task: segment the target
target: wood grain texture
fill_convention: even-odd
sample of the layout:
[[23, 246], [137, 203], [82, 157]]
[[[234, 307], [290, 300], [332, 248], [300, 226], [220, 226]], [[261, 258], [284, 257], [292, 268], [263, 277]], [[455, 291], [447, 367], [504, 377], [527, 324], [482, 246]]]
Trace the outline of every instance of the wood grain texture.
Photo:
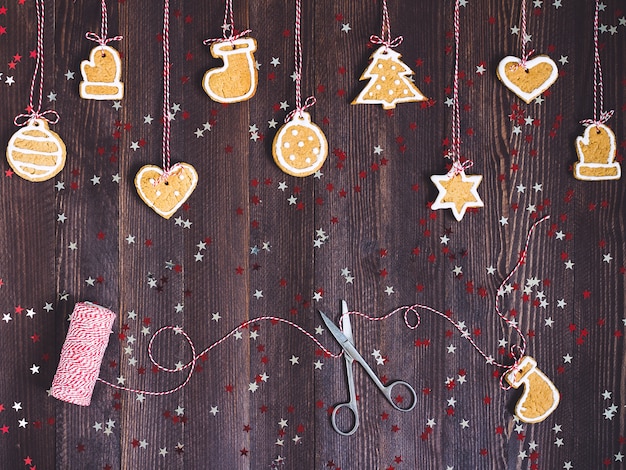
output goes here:
[[[121, 52], [125, 95], [118, 105], [79, 98], [80, 64], [95, 45], [84, 33], [100, 29], [99, 1], [47, 0], [44, 109], [54, 108], [62, 119], [51, 128], [63, 138], [68, 150], [66, 168], [48, 183], [30, 183], [2, 168], [0, 231], [0, 354], [0, 459], [3, 468], [74, 469], [501, 469], [620, 468], [623, 463], [625, 385], [624, 356], [625, 189], [622, 181], [584, 182], [573, 179], [574, 142], [593, 110], [593, 2], [578, 0], [528, 3], [528, 28], [536, 54], [547, 54], [559, 63], [560, 76], [540, 103], [525, 104], [503, 86], [494, 73], [502, 56], [520, 55], [519, 36], [510, 32], [519, 22], [520, 2], [471, 0], [461, 10], [460, 87], [462, 154], [475, 162], [469, 173], [484, 175], [478, 191], [486, 206], [456, 221], [450, 212], [429, 209], [438, 194], [428, 177], [446, 172], [452, 113], [449, 104], [454, 71], [453, 2], [389, 2], [392, 35], [405, 38], [397, 49], [429, 103], [402, 103], [390, 112], [379, 106], [349, 104], [368, 82], [359, 80], [373, 50], [369, 37], [380, 34], [380, 1], [304, 1], [302, 18], [303, 98], [314, 95], [317, 103], [308, 110], [329, 141], [329, 156], [319, 175], [301, 179], [282, 174], [272, 160], [272, 140], [294, 103], [294, 1], [234, 1], [235, 23], [257, 40], [258, 88], [252, 100], [225, 106], [211, 101], [200, 86], [205, 70], [223, 65], [201, 41], [222, 36], [223, 1], [172, 2], [170, 33], [171, 62], [172, 160], [193, 164], [200, 183], [183, 208], [168, 221], [158, 216], [138, 198], [132, 179], [143, 164], [161, 164], [162, 64], [162, 2], [131, 0], [108, 1], [109, 35], [123, 35], [123, 41], [110, 43]], [[552, 217], [535, 231], [524, 263], [510, 281], [511, 292], [502, 299], [503, 314], [516, 320], [528, 343], [527, 351], [561, 391], [561, 405], [543, 424], [518, 424], [511, 414], [521, 391], [500, 389], [500, 370], [488, 364], [444, 317], [422, 309], [419, 328], [408, 330], [400, 313], [382, 322], [352, 318], [356, 347], [380, 377], [407, 380], [418, 391], [418, 403], [410, 414], [394, 411], [360, 367], [354, 369], [361, 425], [354, 437], [339, 436], [329, 424], [333, 406], [348, 399], [344, 360], [329, 357], [304, 334], [284, 323], [258, 320], [201, 356], [189, 385], [177, 393], [154, 397], [96, 385], [91, 406], [84, 408], [59, 402], [47, 395], [75, 302], [94, 301], [118, 313], [100, 373], [101, 379], [148, 391], [165, 391], [183, 382], [186, 372], [168, 374], [153, 368], [146, 348], [160, 326], [179, 325], [191, 336], [198, 353], [250, 319], [271, 315], [296, 323], [335, 354], [341, 348], [321, 325], [318, 309], [338, 321], [342, 298], [352, 310], [379, 317], [401, 306], [422, 303], [463, 324], [480, 349], [502, 362], [520, 338], [493, 311], [497, 288], [516, 263], [532, 223], [545, 214]], [[0, 15], [0, 62], [3, 121], [0, 138], [5, 144], [17, 129], [11, 120], [27, 105], [36, 35], [34, 0], [9, 3]], [[600, 14], [605, 108], [616, 110], [608, 124], [617, 135], [620, 162], [626, 145], [625, 104], [626, 4], [611, 1]], [[166, 368], [191, 361], [190, 349], [180, 335], [166, 332], [154, 342], [155, 359]]]

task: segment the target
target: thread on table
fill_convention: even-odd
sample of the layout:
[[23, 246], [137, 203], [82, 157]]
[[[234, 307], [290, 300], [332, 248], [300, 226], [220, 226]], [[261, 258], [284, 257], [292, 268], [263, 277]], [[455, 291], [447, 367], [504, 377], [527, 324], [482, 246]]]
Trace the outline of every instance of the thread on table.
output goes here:
[[594, 28], [593, 40], [594, 44], [594, 58], [593, 81], [593, 119], [586, 119], [579, 122], [586, 126], [604, 124], [612, 117], [614, 110], [604, 111], [603, 81], [603, 77], [599, 49], [598, 29], [599, 23], [599, 18], [600, 0], [595, 0], [595, 8], [593, 28]]
[[[525, 261], [532, 235], [538, 225], [550, 218], [550, 216], [544, 216], [532, 225], [527, 235], [524, 247], [514, 267], [501, 282], [496, 292], [494, 307], [495, 312], [506, 324], [516, 332], [520, 339], [521, 345], [513, 344], [509, 351], [514, 360], [513, 364], [508, 365], [497, 361], [479, 346], [468, 331], [464, 329], [462, 324], [456, 322], [443, 312], [427, 305], [419, 304], [400, 307], [381, 317], [373, 317], [360, 312], [349, 312], [345, 315], [356, 315], [371, 321], [380, 321], [385, 320], [399, 313], [403, 313], [404, 324], [411, 330], [417, 329], [421, 322], [420, 310], [431, 312], [443, 318], [455, 327], [459, 332], [485, 360], [489, 364], [506, 370], [500, 377], [500, 387], [504, 390], [509, 390], [512, 386], [504, 384], [504, 377], [511, 372], [519, 369], [519, 363], [525, 353], [527, 344], [525, 336], [515, 322], [506, 318], [500, 309], [500, 299], [504, 294], [504, 287]], [[412, 323], [409, 319], [410, 313], [416, 318]]]
[[[327, 357], [338, 358], [343, 354], [334, 354], [317, 340], [313, 335], [297, 324], [277, 316], [262, 316], [246, 321], [199, 353], [190, 337], [180, 326], [165, 326], [156, 331], [151, 338], [148, 345], [148, 355], [151, 362], [158, 370], [168, 373], [178, 373], [188, 369], [187, 375], [183, 382], [171, 389], [160, 391], [153, 391], [119, 385], [105, 380], [98, 377], [102, 361], [115, 315], [113, 312], [91, 303], [77, 303], [71, 317], [70, 326], [61, 354], [59, 365], [53, 381], [51, 394], [56, 398], [67, 402], [85, 406], [89, 405], [97, 381], [116, 389], [133, 393], [155, 396], [162, 396], [172, 394], [184, 388], [192, 378], [198, 359], [223, 343], [239, 331], [262, 321], [269, 321], [273, 324], [283, 323], [293, 327], [314, 342]], [[191, 359], [185, 364], [179, 367], [167, 367], [156, 360], [153, 353], [155, 340], [163, 333], [168, 331], [181, 335], [188, 345], [191, 353]]]
[[227, 41], [232, 43], [233, 45], [235, 40], [240, 38], [246, 35], [252, 31], [251, 29], [246, 29], [240, 32], [235, 29], [233, 6], [233, 0], [226, 0], [224, 16], [222, 27], [222, 38], [210, 38], [203, 41], [203, 45], [207, 45], [218, 42], [223, 42]]
[[[283, 323], [297, 330], [313, 342], [327, 357], [340, 358], [344, 353], [333, 353], [310, 333], [294, 322], [275, 316], [263, 316], [251, 319], [241, 324], [203, 350], [198, 354], [192, 340], [181, 327], [171, 325], [162, 327], [153, 334], [148, 345], [148, 355], [151, 362], [158, 370], [168, 373], [178, 373], [188, 369], [187, 377], [178, 385], [164, 391], [152, 391], [115, 384], [98, 377], [102, 361], [115, 315], [109, 310], [91, 303], [77, 303], [71, 318], [69, 331], [62, 349], [59, 365], [53, 381], [51, 395], [63, 401], [85, 406], [89, 405], [96, 381], [116, 389], [133, 393], [155, 396], [162, 396], [174, 393], [185, 387], [192, 378], [198, 360], [241, 330], [262, 321], [269, 321], [273, 324]], [[400, 307], [378, 318], [355, 310], [342, 315], [340, 321], [347, 315], [355, 315], [371, 321], [384, 321], [402, 312], [405, 325], [412, 330], [417, 329], [421, 322], [420, 310], [431, 312], [443, 318], [453, 325], [459, 332], [489, 364], [505, 369], [505, 373], [500, 377], [500, 387], [505, 390], [511, 389], [511, 385], [505, 385], [502, 379], [512, 371], [518, 370], [519, 362], [525, 354], [527, 344], [525, 337], [517, 324], [505, 317], [500, 308], [500, 299], [504, 294], [504, 287], [525, 261], [532, 235], [538, 225], [550, 218], [546, 215], [532, 225], [527, 235], [525, 244], [516, 264], [500, 284], [496, 293], [494, 308], [499, 317], [518, 334], [522, 345], [511, 345], [510, 354], [514, 359], [513, 364], [508, 365], [497, 361], [480, 347], [463, 326], [438, 309], [421, 304]], [[179, 367], [167, 367], [156, 360], [153, 353], [155, 339], [168, 330], [182, 336], [189, 346], [191, 358], [187, 363]], [[409, 318], [410, 313], [415, 319], [412, 323]]]
[[302, 0], [296, 0], [295, 5], [294, 49], [294, 59], [295, 65], [294, 69], [295, 87], [295, 109], [285, 116], [285, 123], [287, 123], [297, 115], [301, 118], [303, 112], [308, 108], [313, 106], [316, 102], [315, 96], [309, 96], [302, 104], [302, 74], [303, 62], [301, 36]]
[[124, 37], [119, 35], [109, 38], [107, 37], [108, 33], [108, 18], [107, 11], [106, 0], [101, 0], [101, 23], [100, 36], [94, 32], [87, 32], [85, 36], [86, 38], [99, 44], [103, 47], [105, 46], [110, 42], [117, 41], [121, 41]]
[[36, 119], [43, 119], [52, 124], [56, 124], [59, 120], [59, 114], [54, 110], [41, 111], [42, 106], [44, 83], [44, 38], [45, 16], [45, 7], [44, 0], [36, 0], [37, 37], [35, 67], [31, 81], [29, 96], [29, 103], [26, 109], [26, 113], [19, 114], [14, 119], [14, 124], [18, 126], [24, 126]]
[[387, 0], [382, 0], [382, 11], [381, 32], [381, 36], [371, 35], [370, 38], [370, 42], [373, 44], [377, 44], [384, 45], [386, 49], [398, 47], [403, 41], [403, 36], [399, 36], [395, 38], [392, 38], [391, 33], [389, 16], [387, 4]]
[[75, 305], [70, 322], [70, 326], [61, 352], [60, 361], [54, 376], [50, 393], [57, 399], [86, 407], [90, 404], [93, 391], [108, 342], [112, 326], [116, 316], [113, 312], [105, 308], [89, 302], [83, 302]]

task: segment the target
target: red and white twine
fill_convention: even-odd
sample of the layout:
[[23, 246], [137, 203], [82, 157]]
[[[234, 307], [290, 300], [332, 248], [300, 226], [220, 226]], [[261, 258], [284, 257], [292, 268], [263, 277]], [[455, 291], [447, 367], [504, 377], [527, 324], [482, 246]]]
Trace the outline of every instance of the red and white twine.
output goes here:
[[162, 37], [163, 59], [163, 102], [162, 115], [163, 123], [162, 146], [162, 159], [163, 175], [160, 177], [166, 179], [172, 170], [170, 166], [171, 162], [170, 146], [171, 134], [170, 105], [170, 56], [169, 33], [170, 11], [169, 0], [164, 0], [163, 25]]
[[[29, 103], [26, 109], [26, 113], [19, 114], [14, 119], [14, 124], [18, 126], [24, 126], [33, 120], [38, 119], [43, 119], [52, 124], [56, 124], [59, 120], [59, 114], [54, 110], [41, 111], [43, 97], [44, 81], [44, 39], [45, 9], [44, 0], [36, 0], [37, 32], [37, 41], [35, 66], [31, 82], [29, 96]], [[38, 89], [36, 92], [36, 84], [38, 83]]]
[[90, 40], [96, 42], [102, 46], [106, 46], [110, 42], [116, 41], [120, 41], [124, 38], [120, 35], [109, 38], [107, 37], [108, 33], [108, 20], [107, 11], [106, 0], [101, 0], [101, 23], [100, 36], [94, 32], [87, 32], [85, 37]]
[[594, 47], [593, 104], [593, 119], [579, 121], [586, 126], [604, 124], [610, 119], [614, 112], [613, 110], [604, 111], [603, 81], [603, 77], [599, 51], [598, 27], [599, 25], [599, 0], [595, 0], [594, 26], [594, 36], [593, 34]]
[[233, 6], [233, 0], [226, 0], [225, 5], [224, 20], [223, 18], [222, 32], [223, 36], [220, 38], [210, 38], [203, 41], [203, 45], [207, 45], [218, 42], [223, 42], [227, 41], [232, 43], [236, 40], [246, 35], [252, 31], [251, 29], [246, 29], [240, 32], [235, 29]]
[[[534, 231], [539, 224], [549, 219], [549, 216], [545, 216], [533, 224], [528, 232], [524, 247], [515, 266], [503, 280], [499, 286], [496, 295], [494, 306], [495, 311], [500, 318], [511, 328], [517, 333], [521, 341], [521, 345], [513, 344], [509, 351], [511, 357], [515, 358], [513, 364], [507, 365], [496, 361], [493, 357], [488, 355], [476, 342], [469, 332], [460, 323], [456, 322], [446, 314], [432, 307], [421, 304], [416, 304], [409, 306], [402, 306], [381, 317], [372, 317], [366, 314], [359, 312], [349, 312], [344, 315], [354, 315], [362, 317], [372, 321], [380, 321], [388, 319], [398, 313], [402, 312], [405, 325], [412, 330], [417, 329], [421, 322], [421, 318], [419, 310], [424, 310], [435, 314], [443, 318], [453, 325], [484, 359], [489, 364], [500, 368], [505, 369], [505, 373], [500, 376], [500, 385], [502, 389], [507, 390], [511, 388], [509, 385], [505, 385], [503, 381], [504, 377], [513, 370], [517, 370], [519, 362], [524, 355], [526, 350], [526, 339], [519, 327], [515, 322], [505, 317], [500, 308], [500, 298], [504, 293], [504, 287], [520, 267], [525, 261], [531, 237]], [[413, 314], [415, 318], [414, 323], [409, 320], [409, 314]]]
[[527, 30], [527, 21], [526, 4], [526, 0], [521, 0], [521, 21], [520, 40], [522, 53], [521, 54], [520, 66], [526, 69], [526, 65], [529, 58], [534, 52], [534, 50], [527, 51], [527, 43], [529, 42], [529, 38], [526, 32]]
[[308, 108], [313, 106], [316, 102], [315, 96], [310, 96], [302, 103], [302, 77], [303, 59], [301, 37], [301, 35], [302, 0], [296, 0], [295, 5], [295, 17], [294, 40], [294, 59], [295, 65], [294, 69], [295, 89], [295, 109], [286, 115], [285, 122], [289, 122], [295, 115], [302, 116], [302, 113]]
[[461, 173], [463, 170], [472, 166], [474, 163], [468, 160], [462, 164], [460, 163], [461, 155], [461, 133], [459, 93], [459, 55], [460, 33], [460, 1], [455, 0], [454, 19], [455, 59], [453, 82], [452, 125], [452, 139], [451, 146], [445, 157], [452, 159], [452, 167], [450, 171], [455, 175]]
[[389, 16], [387, 4], [387, 0], [382, 0], [382, 11], [381, 34], [380, 36], [372, 35], [370, 37], [370, 42], [373, 44], [379, 44], [384, 45], [386, 49], [398, 47], [403, 41], [402, 35], [392, 39], [391, 33]]
[[[155, 396], [162, 396], [174, 393], [185, 387], [189, 382], [196, 368], [197, 361], [213, 349], [220, 345], [241, 330], [262, 321], [269, 321], [274, 324], [281, 323], [287, 324], [302, 333], [315, 343], [326, 356], [334, 358], [341, 357], [342, 353], [338, 354], [334, 354], [319, 342], [313, 335], [297, 324], [283, 318], [272, 316], [262, 316], [247, 321], [241, 324], [223, 337], [216, 341], [199, 353], [196, 353], [196, 349], [192, 340], [182, 328], [174, 326], [165, 326], [156, 331], [150, 340], [148, 347], [148, 352], [149, 358], [152, 364], [161, 371], [168, 373], [177, 373], [184, 370], [189, 369], [187, 376], [183, 382], [177, 386], [164, 391], [150, 391], [132, 388], [115, 384], [99, 378], [98, 381], [116, 389], [134, 393]], [[155, 359], [153, 353], [153, 344], [156, 338], [165, 331], [173, 331], [177, 334], [181, 334], [189, 346], [191, 354], [191, 359], [185, 364], [179, 367], [171, 368], [164, 366]]]
[[90, 403], [93, 391], [99, 373], [102, 360], [107, 346], [113, 323], [116, 317], [115, 313], [105, 308], [88, 302], [76, 304], [71, 317], [70, 326], [61, 352], [60, 361], [54, 377], [50, 393], [56, 398], [71, 403], [87, 407]]

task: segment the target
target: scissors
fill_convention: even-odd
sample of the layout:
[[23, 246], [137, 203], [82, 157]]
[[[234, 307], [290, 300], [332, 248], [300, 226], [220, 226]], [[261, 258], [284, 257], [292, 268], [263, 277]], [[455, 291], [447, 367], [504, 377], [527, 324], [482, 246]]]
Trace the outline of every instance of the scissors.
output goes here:
[[[393, 381], [388, 385], [384, 385], [355, 347], [348, 312], [347, 302], [342, 301], [342, 329], [338, 328], [323, 312], [319, 311], [322, 319], [330, 332], [340, 344], [343, 349], [345, 362], [349, 394], [349, 401], [336, 405], [331, 413], [331, 423], [334, 430], [341, 435], [349, 436], [355, 433], [360, 424], [353, 373], [353, 365], [354, 361], [359, 363], [388, 401], [396, 410], [407, 412], [415, 407], [417, 400], [417, 396], [413, 387], [407, 382], [400, 380]], [[337, 414], [343, 408], [350, 410], [354, 418], [352, 427], [345, 432], [337, 423]], [[394, 399], [392, 392], [396, 386], [407, 389], [411, 395], [411, 399], [405, 407], [399, 406]]]

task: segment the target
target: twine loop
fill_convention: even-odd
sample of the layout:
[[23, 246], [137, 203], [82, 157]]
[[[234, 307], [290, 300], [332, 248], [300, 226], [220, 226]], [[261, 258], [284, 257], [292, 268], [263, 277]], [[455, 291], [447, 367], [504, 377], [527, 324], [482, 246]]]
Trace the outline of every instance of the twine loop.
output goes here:
[[587, 119], [578, 121], [586, 127], [592, 126], [598, 126], [607, 122], [614, 114], [614, 110], [610, 110], [606, 111], [599, 112], [599, 119]]
[[[252, 29], [246, 29], [240, 32], [231, 33], [230, 35], [226, 36], [226, 31], [224, 31], [224, 36], [220, 38], [210, 38], [203, 40], [203, 45], [210, 45], [214, 43], [229, 42], [234, 45], [234, 42], [242, 37], [243, 37], [252, 32]], [[232, 30], [234, 28], [229, 27], [228, 30]]]
[[168, 180], [170, 176], [178, 171], [185, 171], [184, 167], [179, 163], [177, 163], [165, 170], [163, 172], [158, 178], [154, 180], [153, 185], [153, 186], [157, 186], [158, 185], [162, 182]]
[[16, 116], [13, 121], [16, 126], [21, 127], [28, 125], [31, 122], [38, 119], [42, 119], [46, 121], [51, 124], [57, 124], [60, 118], [58, 113], [54, 110], [47, 110], [42, 112], [38, 111], [32, 111], [28, 113], [23, 113]]
[[105, 34], [99, 35], [94, 32], [87, 32], [85, 35], [86, 39], [93, 41], [97, 43], [102, 46], [106, 46], [110, 42], [117, 41], [121, 41], [124, 37], [120, 35], [108, 38]]
[[387, 49], [396, 47], [400, 45], [404, 40], [403, 36], [398, 36], [392, 39], [388, 36], [385, 40], [383, 37], [376, 35], [371, 35], [369, 39], [372, 44], [384, 45]]
[[462, 162], [458, 159], [453, 159], [452, 166], [448, 173], [448, 177], [453, 177], [465, 172], [465, 171], [470, 169], [475, 163], [471, 160], [466, 160]]
[[293, 119], [297, 115], [298, 117], [302, 117], [305, 110], [313, 106], [316, 102], [316, 98], [313, 96], [309, 96], [305, 101], [302, 106], [296, 106], [296, 108], [286, 115], [284, 123], [286, 123]]

